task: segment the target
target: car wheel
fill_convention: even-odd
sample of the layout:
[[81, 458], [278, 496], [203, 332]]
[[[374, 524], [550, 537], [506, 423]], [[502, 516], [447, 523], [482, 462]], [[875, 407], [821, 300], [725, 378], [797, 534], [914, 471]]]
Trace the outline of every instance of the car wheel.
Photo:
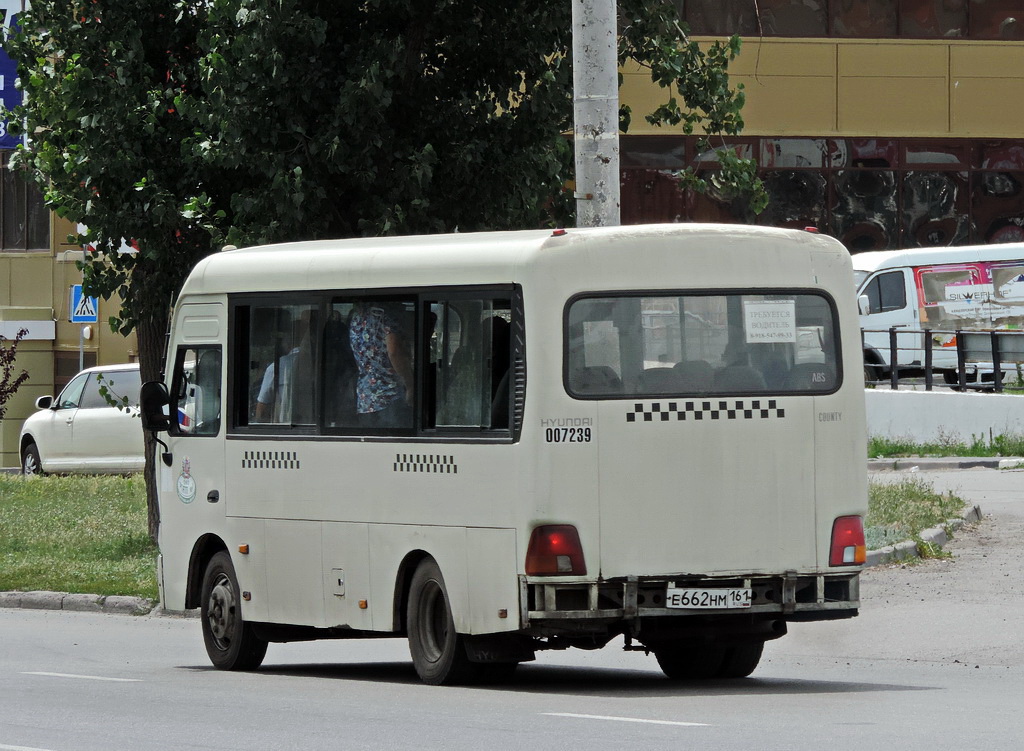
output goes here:
[[43, 475], [39, 453], [35, 443], [28, 443], [25, 447], [22, 453], [21, 469], [23, 474], [27, 476], [34, 475]]
[[415, 669], [422, 681], [430, 685], [443, 685], [469, 682], [477, 676], [477, 664], [470, 661], [461, 636], [456, 633], [447, 590], [439, 567], [433, 559], [428, 558], [420, 563], [412, 578], [407, 613], [407, 627], [410, 651]]
[[206, 569], [203, 581], [201, 600], [201, 622], [206, 649], [213, 666], [223, 670], [251, 670], [259, 667], [266, 653], [268, 642], [256, 636], [252, 625], [242, 620], [239, 589], [230, 556], [225, 550], [213, 556]]

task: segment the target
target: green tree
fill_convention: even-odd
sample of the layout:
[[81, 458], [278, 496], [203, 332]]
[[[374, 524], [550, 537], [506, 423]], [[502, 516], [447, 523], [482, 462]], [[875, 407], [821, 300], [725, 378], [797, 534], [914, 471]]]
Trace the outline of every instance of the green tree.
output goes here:
[[[547, 0], [331, 0], [75, 0], [35, 0], [5, 47], [17, 61], [26, 102], [10, 117], [31, 139], [11, 163], [40, 185], [57, 214], [89, 226], [84, 240], [98, 250], [84, 267], [84, 288], [90, 295], [121, 296], [122, 308], [110, 322], [115, 331], [137, 331], [143, 380], [157, 378], [170, 306], [187, 273], [199, 259], [221, 245], [330, 237], [532, 227], [567, 220], [571, 207], [562, 188], [572, 173], [571, 145], [562, 134], [571, 129], [570, 3]], [[739, 39], [702, 49], [687, 39], [671, 0], [620, 0], [621, 57], [649, 66], [654, 80], [670, 91], [669, 101], [648, 119], [688, 131], [733, 135], [741, 129], [742, 92], [729, 88], [726, 67], [739, 49]], [[752, 166], [731, 160], [723, 165], [726, 182], [749, 183]], [[113, 253], [125, 237], [133, 241], [137, 253]], [[151, 489], [151, 533], [158, 522]]]

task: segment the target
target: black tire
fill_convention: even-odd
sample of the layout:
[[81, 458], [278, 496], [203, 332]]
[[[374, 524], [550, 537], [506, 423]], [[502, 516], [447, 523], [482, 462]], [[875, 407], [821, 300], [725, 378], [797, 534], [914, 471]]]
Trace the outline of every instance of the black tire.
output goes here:
[[699, 645], [674, 645], [653, 649], [654, 653], [660, 667], [668, 678], [674, 680], [704, 680], [717, 677], [722, 669], [726, 650], [721, 645], [711, 644]]
[[673, 680], [737, 679], [749, 676], [756, 668], [763, 652], [763, 641], [754, 643], [725, 645], [721, 644], [675, 645], [654, 650], [657, 661], [667, 677]]
[[25, 447], [22, 452], [21, 466], [22, 474], [29, 476], [43, 474], [38, 448], [34, 442], [30, 442]]
[[456, 633], [447, 590], [439, 567], [433, 559], [427, 558], [419, 564], [411, 581], [407, 613], [407, 627], [410, 651], [416, 672], [424, 683], [431, 685], [448, 685], [471, 682], [480, 675], [479, 664], [470, 661], [461, 636]]
[[204, 640], [208, 655], [214, 667], [224, 670], [251, 670], [259, 667], [266, 654], [268, 643], [255, 635], [252, 625], [241, 618], [240, 593], [230, 555], [224, 550], [212, 556], [204, 574], [201, 597], [201, 617]]
[[728, 679], [735, 679], [747, 677], [756, 669], [763, 652], [763, 641], [758, 643], [734, 645], [727, 648], [722, 667], [717, 677]]

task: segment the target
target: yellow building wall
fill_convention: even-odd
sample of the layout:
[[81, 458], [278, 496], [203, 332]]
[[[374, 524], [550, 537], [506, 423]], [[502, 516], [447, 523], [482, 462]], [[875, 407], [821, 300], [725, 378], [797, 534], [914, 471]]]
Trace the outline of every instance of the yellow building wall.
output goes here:
[[81, 283], [82, 277], [74, 262], [83, 258], [80, 247], [67, 243], [68, 234], [75, 234], [75, 225], [51, 214], [51, 252], [16, 253], [0, 252], [0, 320], [55, 320], [55, 340], [31, 340], [19, 342], [15, 366], [16, 372], [27, 371], [30, 377], [6, 405], [6, 416], [0, 423], [0, 467], [17, 467], [20, 463], [18, 439], [22, 422], [34, 411], [37, 397], [54, 394], [55, 353], [63, 353], [77, 361], [80, 349], [95, 356], [98, 365], [133, 361], [136, 357], [135, 335], [124, 337], [111, 331], [106, 321], [119, 310], [119, 300], [100, 301], [98, 323], [90, 326], [90, 339], [81, 341], [83, 325], [69, 323], [70, 286]]
[[[744, 134], [775, 136], [1021, 138], [1024, 119], [1024, 44], [959, 40], [905, 40], [744, 38], [740, 56], [730, 65], [730, 82], [745, 85]], [[663, 101], [667, 93], [650, 82], [649, 74], [637, 67], [624, 68], [620, 100], [634, 110], [630, 135], [666, 135], [666, 130], [650, 126], [642, 117]]]

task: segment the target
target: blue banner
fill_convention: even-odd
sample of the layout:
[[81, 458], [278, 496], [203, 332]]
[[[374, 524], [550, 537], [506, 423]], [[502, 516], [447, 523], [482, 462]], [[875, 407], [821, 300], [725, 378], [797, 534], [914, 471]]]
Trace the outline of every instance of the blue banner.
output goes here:
[[[0, 46], [0, 99], [6, 109], [12, 109], [21, 104], [22, 94], [15, 86], [17, 75], [17, 65]], [[0, 0], [0, 13], [4, 14], [1, 44], [14, 29], [17, 22], [17, 14], [21, 9], [22, 4], [21, 0]], [[15, 138], [9, 135], [7, 118], [0, 121], [0, 149], [14, 149], [20, 142], [20, 138]]]

